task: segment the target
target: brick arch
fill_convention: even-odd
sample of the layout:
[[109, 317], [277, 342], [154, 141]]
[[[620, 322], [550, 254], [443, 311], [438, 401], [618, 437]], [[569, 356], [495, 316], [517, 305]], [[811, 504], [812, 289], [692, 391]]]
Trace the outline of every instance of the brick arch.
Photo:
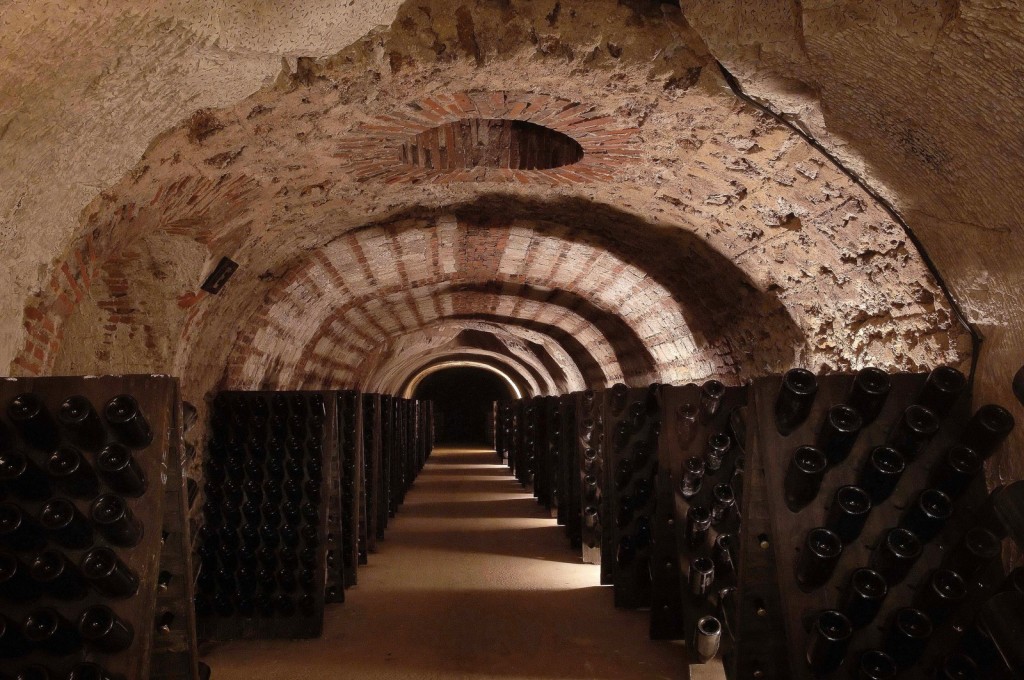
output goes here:
[[[255, 346], [233, 352], [227, 385], [267, 384], [266, 366], [274, 367], [272, 381], [283, 386], [318, 379], [339, 381], [358, 381], [369, 369], [360, 369], [367, 358], [396, 346], [398, 340], [412, 333], [442, 324], [464, 328], [485, 325], [518, 335], [534, 334], [572, 374], [572, 380], [560, 382], [578, 387], [586, 383], [581, 372], [585, 369], [594, 385], [603, 385], [621, 379], [622, 371], [614, 344], [590, 321], [573, 310], [555, 302], [528, 298], [531, 289], [504, 292], [498, 287], [453, 286], [442, 283], [360, 300], [332, 316], [304, 346], [289, 345], [283, 339], [281, 348], [293, 348], [291, 359], [285, 363], [280, 354], [264, 354]], [[397, 320], [408, 312], [409, 304], [422, 309], [415, 328], [402, 328]]]
[[[615, 373], [607, 374], [590, 358], [590, 373], [586, 377], [579, 365], [589, 366], [576, 355], [572, 355], [550, 335], [551, 330], [537, 324], [502, 317], [476, 318], [463, 315], [442, 316], [420, 328], [389, 339], [367, 352], [361, 353], [348, 342], [344, 334], [322, 340], [314, 361], [299, 373], [303, 380], [320, 381], [325, 384], [344, 382], [360, 385], [376, 385], [399, 382], [407, 376], [394, 376], [402, 370], [396, 367], [421, 362], [424, 357], [446, 352], [485, 350], [515, 359], [533, 372], [543, 393], [561, 393], [583, 389], [588, 386], [601, 386], [617, 380]], [[335, 361], [336, 356], [346, 356], [346, 362]]]
[[[382, 338], [412, 330], [438, 311], [436, 300], [413, 293], [424, 286], [452, 285], [487, 288], [512, 300], [505, 315], [519, 318], [530, 301], [552, 303], [565, 309], [549, 322], [571, 334], [583, 329], [573, 318], [581, 315], [598, 329], [584, 338], [595, 346], [603, 336], [616, 350], [617, 359], [634, 374], [664, 377], [674, 356], [693, 350], [693, 341], [671, 293], [650, 278], [639, 267], [584, 239], [582, 233], [553, 223], [539, 229], [533, 222], [517, 221], [501, 225], [468, 223], [442, 215], [433, 218], [405, 219], [348, 232], [314, 253], [267, 294], [268, 303], [243, 324], [236, 350], [232, 357], [230, 379], [233, 383], [248, 381], [260, 366], [273, 365], [288, 347], [301, 346], [306, 349], [290, 363], [300, 362], [344, 317], [349, 327], [363, 329], [367, 338]], [[470, 304], [459, 309], [462, 314], [486, 314], [492, 310]], [[390, 298], [394, 304], [375, 307], [375, 301]], [[659, 366], [653, 355], [659, 348], [664, 358]], [[652, 345], [648, 339], [660, 333], [659, 345]]]
[[[429, 328], [439, 321], [487, 322], [508, 328], [526, 329], [541, 334], [569, 360], [580, 377], [581, 382], [596, 386], [605, 385], [623, 379], [623, 357], [630, 359], [622, 350], [623, 341], [615, 337], [609, 338], [586, 317], [555, 301], [535, 300], [528, 297], [533, 291], [528, 287], [505, 292], [499, 288], [454, 286], [440, 284], [411, 290], [411, 300], [417, 303], [424, 297], [431, 297], [431, 306], [420, 315], [421, 327], [395, 333], [396, 338], [423, 328]], [[345, 338], [349, 344], [369, 352], [384, 342], [368, 336], [368, 331], [358, 325], [358, 320], [367, 318], [366, 306], [358, 306], [332, 316], [302, 350], [297, 369], [299, 374], [308, 373], [316, 364], [317, 358], [326, 354], [336, 338]], [[391, 302], [391, 307], [403, 307], [409, 298], [396, 295], [384, 297], [371, 302], [378, 304]], [[393, 309], [386, 312], [390, 319], [401, 312]], [[638, 375], [648, 375], [649, 369]]]
[[430, 368], [440, 364], [448, 364], [454, 362], [467, 361], [484, 363], [505, 374], [514, 383], [524, 397], [541, 396], [539, 392], [534, 391], [528, 383], [516, 372], [513, 364], [504, 362], [501, 358], [495, 358], [486, 353], [481, 353], [474, 351], [463, 351], [456, 353], [447, 354], [441, 352], [417, 358], [406, 357], [392, 379], [369, 383], [363, 389], [369, 392], [376, 392], [400, 395], [405, 393], [406, 389], [415, 377]]

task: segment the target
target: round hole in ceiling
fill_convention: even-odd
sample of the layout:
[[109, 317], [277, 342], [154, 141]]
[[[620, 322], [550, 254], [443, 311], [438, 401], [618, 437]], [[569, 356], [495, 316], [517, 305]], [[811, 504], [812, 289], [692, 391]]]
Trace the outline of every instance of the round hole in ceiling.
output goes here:
[[470, 118], [447, 123], [421, 132], [400, 147], [401, 162], [430, 170], [456, 170], [481, 167], [486, 168], [521, 170], [540, 170], [557, 168], [579, 162], [584, 156], [583, 148], [574, 138], [553, 129], [522, 120]]

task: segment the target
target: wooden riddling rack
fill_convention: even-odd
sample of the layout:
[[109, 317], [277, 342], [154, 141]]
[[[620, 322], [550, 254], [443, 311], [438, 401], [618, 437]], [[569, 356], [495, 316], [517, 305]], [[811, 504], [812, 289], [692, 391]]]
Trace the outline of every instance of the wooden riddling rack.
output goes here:
[[[721, 520], [713, 522], [706, 539], [691, 547], [687, 537], [687, 516], [692, 506], [710, 511], [713, 505], [713, 492], [716, 485], [727, 483], [734, 498], [741, 497], [744, 465], [742, 434], [735, 433], [731, 425], [746, 402], [747, 387], [726, 387], [717, 381], [709, 381], [703, 385], [665, 386], [658, 391], [662, 421], [658, 447], [657, 503], [654, 524], [654, 548], [652, 576], [654, 583], [651, 607], [651, 639], [692, 639], [697, 621], [706, 614], [722, 618], [721, 593], [736, 586], [738, 563], [732, 571], [717, 566], [713, 586], [707, 595], [691, 594], [689, 578], [690, 563], [696, 558], [712, 558], [712, 547], [719, 534], [727, 533], [735, 537], [730, 543], [733, 562], [738, 561], [739, 546], [735, 539], [740, 535], [740, 516], [738, 499]], [[681, 485], [685, 461], [693, 457], [701, 459], [706, 468], [699, 490], [690, 497], [684, 496]], [[728, 447], [714, 471], [708, 463], [711, 437], [728, 437]], [[722, 647], [726, 649], [729, 638], [725, 634]]]
[[353, 391], [338, 392], [339, 421], [347, 432], [339, 442], [343, 452], [342, 499], [346, 508], [352, 503], [351, 509], [342, 513], [343, 523], [331, 527], [343, 537], [345, 560], [342, 574], [345, 589], [356, 585], [358, 566], [368, 564], [370, 554], [377, 552], [390, 518], [394, 516], [433, 449], [433, 408], [430, 402], [406, 399], [377, 394], [363, 394]]
[[578, 551], [581, 546], [581, 498], [579, 469], [580, 461], [577, 430], [577, 408], [582, 393], [572, 393], [559, 397], [559, 435], [557, 444], [559, 448], [557, 516], [558, 524], [563, 525], [571, 548]]
[[604, 428], [605, 458], [601, 513], [603, 530], [602, 534], [601, 583], [613, 585], [615, 607], [636, 609], [649, 607], [651, 602], [651, 582], [652, 526], [656, 500], [655, 478], [658, 468], [658, 438], [661, 418], [657, 396], [661, 386], [653, 385], [648, 388], [628, 388], [621, 384], [601, 393], [605, 401]]
[[[355, 391], [324, 392], [223, 392], [216, 398], [211, 420], [205, 513], [207, 522], [201, 533], [210, 546], [199, 546], [202, 563], [196, 605], [203, 639], [216, 640], [244, 638], [307, 638], [321, 635], [325, 603], [344, 602], [346, 589], [356, 584], [358, 567], [378, 546], [387, 524], [433, 448], [432, 408], [429, 403]], [[264, 487], [251, 489], [263, 504], [269, 500], [265, 484], [273, 479], [282, 491], [278, 499], [259, 507], [259, 516], [247, 516], [224, 505], [229, 479], [228, 468], [237, 468], [239, 462], [242, 470], [235, 481], [244, 489], [238, 504], [247, 503], [251, 479]], [[285, 481], [300, 483], [301, 498], [290, 503], [300, 504], [299, 539], [293, 546], [284, 537], [289, 499]], [[245, 549], [245, 536], [226, 514], [260, 530], [256, 544]], [[275, 457], [286, 467], [284, 477], [276, 478], [269, 470]], [[236, 549], [215, 551], [227, 538]], [[271, 595], [289, 598], [282, 602]]]
[[603, 399], [600, 392], [587, 391], [582, 394], [577, 411], [577, 424], [576, 428], [578, 447], [580, 452], [578, 473], [581, 498], [581, 556], [584, 563], [600, 565], [601, 561], [603, 539], [602, 512], [602, 490], [604, 485], [605, 441]]
[[[197, 607], [200, 637], [209, 640], [288, 638], [311, 638], [321, 635], [327, 579], [328, 504], [338, 500], [332, 493], [338, 458], [336, 399], [333, 392], [222, 392], [216, 397], [211, 415], [209, 452], [206, 462], [207, 492]], [[251, 514], [238, 507], [253, 503], [260, 514]]]
[[[380, 500], [383, 492], [382, 472], [382, 454], [381, 433], [382, 429], [381, 408], [381, 398], [379, 394], [365, 394], [361, 396], [363, 401], [362, 420], [364, 467], [364, 494], [365, 501], [363, 514], [366, 518], [367, 534], [367, 551], [374, 554], [377, 550], [377, 541], [383, 538], [384, 526], [381, 516], [382, 509], [387, 505]], [[386, 516], [386, 508], [383, 511]]]
[[357, 391], [343, 391], [337, 393], [338, 407], [338, 428], [341, 469], [340, 473], [342, 514], [340, 527], [343, 581], [345, 589], [357, 584], [357, 571], [361, 554], [365, 554], [366, 528], [365, 516], [361, 509], [364, 503], [365, 467], [363, 459], [362, 412], [362, 399]]
[[[891, 374], [891, 390], [878, 417], [861, 431], [849, 456], [827, 472], [816, 498], [796, 513], [785, 503], [785, 478], [793, 451], [800, 445], [814, 445], [829, 407], [846, 403], [854, 377], [851, 373], [819, 376], [817, 394], [808, 417], [791, 433], [783, 437], [775, 426], [774, 405], [783, 378], [771, 377], [755, 380], [751, 386], [746, 448], [748, 486], [744, 500], [744, 533], [740, 561], [742, 565], [737, 602], [737, 644], [731, 678], [814, 678], [806, 660], [809, 628], [819, 610], [838, 609], [852, 570], [870, 565], [872, 554], [886, 529], [900, 525], [900, 519], [922, 489], [928, 488], [930, 470], [949, 447], [957, 443], [970, 412], [970, 394], [966, 389], [950, 412], [941, 419], [941, 428], [906, 469], [891, 497], [872, 508], [859, 538], [846, 545], [832, 577], [824, 586], [807, 592], [798, 587], [794, 573], [809, 529], [824, 525], [837, 488], [857, 483], [859, 472], [870, 450], [886, 443], [905, 409], [916, 402], [926, 378], [926, 374]], [[958, 544], [966, 530], [974, 525], [987, 497], [983, 475], [979, 474], [954, 506], [954, 512], [939, 535], [925, 544], [923, 553], [902, 582], [891, 587], [880, 612], [868, 626], [855, 631], [838, 676], [852, 673], [859, 654], [866, 649], [884, 649], [883, 640], [894, 610], [912, 605], [928, 576]], [[968, 592], [963, 604], [946, 625], [937, 625], [921, 658], [900, 674], [900, 678], [932, 678], [942, 657], [957, 650], [959, 634], [951, 623], [968, 628], [981, 604], [999, 588], [1003, 576], [997, 559], [976, 577], [968, 580]]]
[[[21, 450], [38, 467], [45, 470], [46, 459], [58, 446], [79, 448], [90, 468], [96, 468], [97, 454], [105, 444], [124, 442], [100, 414], [99, 439], [87, 444], [56, 424], [58, 411], [66, 398], [77, 395], [85, 397], [99, 415], [112, 397], [125, 394], [134, 397], [154, 436], [151, 443], [130, 450], [146, 481], [146, 489], [139, 497], [126, 497], [127, 507], [142, 527], [141, 540], [131, 548], [115, 546], [94, 530], [89, 546], [72, 550], [54, 543], [51, 537], [29, 550], [12, 552], [26, 567], [43, 548], [59, 550], [77, 570], [85, 553], [93, 547], [109, 547], [138, 579], [138, 590], [129, 597], [111, 598], [90, 587], [80, 599], [62, 601], [46, 590], [39, 598], [26, 602], [3, 602], [3, 616], [17, 629], [32, 610], [49, 606], [74, 626], [83, 610], [94, 605], [105, 605], [134, 632], [130, 645], [121, 651], [106, 653], [87, 646], [70, 654], [50, 655], [23, 645], [28, 654], [0, 659], [0, 673], [14, 675], [30, 664], [45, 666], [53, 677], [65, 677], [77, 662], [99, 663], [113, 678], [198, 678], [196, 636], [191, 610], [191, 574], [185, 488], [180, 405], [177, 380], [166, 376], [125, 376], [22, 378], [0, 380], [0, 403], [6, 407], [17, 395], [32, 394], [42, 400], [50, 421], [32, 443], [17, 430], [6, 412], [1, 418], [11, 449]], [[24, 500], [7, 488], [7, 498], [35, 521], [46, 499]], [[67, 498], [87, 519], [92, 498], [72, 498], [47, 478], [52, 498]], [[108, 482], [101, 477], [98, 494], [112, 492]]]

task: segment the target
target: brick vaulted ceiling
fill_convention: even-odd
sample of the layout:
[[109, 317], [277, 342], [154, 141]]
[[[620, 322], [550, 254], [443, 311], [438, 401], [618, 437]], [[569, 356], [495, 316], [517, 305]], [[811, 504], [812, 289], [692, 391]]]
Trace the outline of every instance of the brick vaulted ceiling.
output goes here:
[[[602, 1], [582, 3], [481, 3], [453, 8], [447, 0], [423, 0], [403, 4], [390, 28], [374, 31], [331, 57], [297, 60], [268, 85], [228, 106], [201, 110], [156, 137], [133, 169], [97, 195], [81, 214], [77, 233], [24, 310], [26, 333], [11, 367], [17, 373], [165, 370], [180, 375], [193, 401], [217, 387], [353, 387], [394, 392], [420, 367], [446, 358], [472, 358], [503, 368], [532, 393], [553, 393], [615, 383], [683, 382], [717, 375], [731, 381], [797, 364], [845, 368], [871, 363], [897, 369], [968, 360], [970, 339], [912, 241], [881, 205], [796, 132], [736, 97], [680, 11]], [[199, 292], [199, 284], [223, 255], [242, 265], [219, 296]]]

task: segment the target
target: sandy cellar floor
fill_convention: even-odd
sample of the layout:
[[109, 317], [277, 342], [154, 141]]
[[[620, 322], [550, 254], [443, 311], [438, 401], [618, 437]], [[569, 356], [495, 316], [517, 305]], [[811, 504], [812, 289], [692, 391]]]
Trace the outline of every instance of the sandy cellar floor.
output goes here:
[[497, 460], [493, 451], [441, 448], [434, 453], [387, 532], [386, 540], [359, 573], [359, 585], [347, 592], [347, 603], [328, 606], [322, 640], [219, 644], [208, 648], [204, 658], [213, 668], [213, 680], [311, 680], [315, 678], [389, 679], [396, 678], [422, 680], [439, 678], [524, 680], [564, 678], [612, 680], [686, 678], [685, 649], [675, 644], [647, 640], [648, 613], [614, 610], [610, 589], [598, 587], [598, 568], [582, 564], [555, 524]]

